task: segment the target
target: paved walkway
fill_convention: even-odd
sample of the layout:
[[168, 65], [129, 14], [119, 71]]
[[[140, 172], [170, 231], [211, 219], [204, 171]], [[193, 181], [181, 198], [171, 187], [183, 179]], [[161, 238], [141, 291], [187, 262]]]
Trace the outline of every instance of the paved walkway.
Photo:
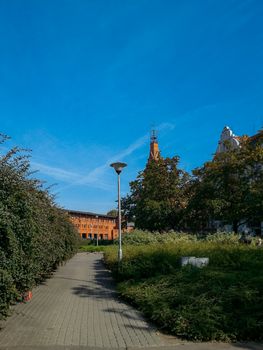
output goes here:
[[[174, 347], [178, 350], [203, 350], [216, 349], [220, 350], [237, 349], [237, 345], [219, 344], [197, 344], [184, 342], [158, 334], [156, 330], [144, 320], [140, 313], [124, 303], [118, 300], [112, 279], [109, 272], [103, 267], [101, 254], [93, 254], [79, 253], [64, 266], [60, 267], [53, 277], [33, 291], [33, 299], [28, 303], [15, 306], [13, 315], [0, 324], [3, 328], [0, 332], [0, 349], [6, 349], [41, 350], [45, 349], [54, 350], [88, 349], [102, 348], [106, 349], [149, 348], [153, 347], [155, 349], [160, 347], [170, 349]], [[247, 347], [243, 345], [239, 348], [254, 350], [263, 348], [256, 345], [251, 344]]]
[[45, 345], [68, 345], [115, 348], [122, 348], [139, 346], [152, 346], [161, 345], [163, 342], [154, 329], [145, 322], [140, 313], [124, 303], [118, 300], [110, 273], [103, 267], [101, 254], [93, 254], [79, 253], [64, 266], [60, 267], [53, 277], [33, 291], [33, 299], [26, 304], [16, 305], [14, 314], [4, 324], [4, 328], [0, 333], [0, 346]]

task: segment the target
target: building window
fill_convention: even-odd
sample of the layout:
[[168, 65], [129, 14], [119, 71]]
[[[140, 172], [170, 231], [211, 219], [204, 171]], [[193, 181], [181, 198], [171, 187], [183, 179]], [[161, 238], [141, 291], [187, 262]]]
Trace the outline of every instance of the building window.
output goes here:
[[100, 234], [99, 237], [100, 240], [103, 240], [103, 234]]
[[104, 237], [105, 240], [108, 240], [108, 234], [105, 234]]
[[82, 233], [82, 239], [87, 239], [87, 234], [86, 233]]
[[88, 239], [91, 240], [92, 238], [92, 233], [89, 233], [88, 235]]

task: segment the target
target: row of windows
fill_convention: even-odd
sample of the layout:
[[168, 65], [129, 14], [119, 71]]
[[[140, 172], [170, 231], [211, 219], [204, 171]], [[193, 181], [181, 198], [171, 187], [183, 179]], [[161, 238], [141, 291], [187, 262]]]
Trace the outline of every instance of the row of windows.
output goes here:
[[94, 234], [88, 233], [90, 234], [82, 233], [82, 239], [97, 239], [97, 236], [99, 240], [107, 240], [109, 239], [109, 235], [107, 234], [102, 234], [96, 235], [98, 234]]
[[78, 224], [74, 224], [79, 228], [88, 228], [86, 227], [91, 228], [97, 228], [101, 229], [105, 228], [103, 229], [108, 229], [109, 227], [110, 226], [105, 226], [99, 225], [101, 226], [94, 225]]
[[96, 225], [93, 225], [89, 224], [91, 225], [81, 224], [82, 225], [78, 224], [78, 227], [82, 226], [80, 227], [85, 228], [87, 227], [92, 228], [98, 228], [102, 229], [103, 227], [108, 228], [108, 226], [98, 225], [100, 226]]
[[113, 219], [100, 219], [90, 218], [86, 218], [75, 216], [71, 216], [72, 219], [75, 220], [73, 219], [78, 219], [79, 221], [84, 220], [86, 220], [90, 222], [103, 223], [115, 223], [115, 220]]

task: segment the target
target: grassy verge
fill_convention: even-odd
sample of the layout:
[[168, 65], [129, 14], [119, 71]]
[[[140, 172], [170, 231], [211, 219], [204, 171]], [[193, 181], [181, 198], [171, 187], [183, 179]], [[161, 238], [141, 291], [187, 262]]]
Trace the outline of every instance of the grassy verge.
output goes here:
[[[231, 242], [226, 243], [209, 241], [193, 241], [181, 240], [177, 242], [142, 245], [125, 245], [123, 251], [124, 258], [121, 271], [117, 271], [116, 247], [109, 247], [105, 253], [105, 262], [111, 269], [118, 282], [118, 287], [121, 295], [144, 312], [146, 316], [168, 332], [186, 339], [207, 341], [212, 340], [234, 341], [239, 340], [263, 340], [263, 249], [253, 246], [245, 246]], [[182, 256], [210, 257], [210, 262], [207, 267], [200, 269], [188, 266], [181, 268], [178, 260]]]
[[104, 252], [106, 247], [108, 246], [101, 246], [103, 245], [99, 246], [89, 245], [83, 245], [85, 246], [80, 246], [78, 250], [80, 252]]
[[99, 245], [97, 246], [96, 244], [96, 240], [79, 240], [78, 251], [81, 252], [103, 252], [109, 246], [113, 245], [113, 242], [109, 240], [99, 240]]

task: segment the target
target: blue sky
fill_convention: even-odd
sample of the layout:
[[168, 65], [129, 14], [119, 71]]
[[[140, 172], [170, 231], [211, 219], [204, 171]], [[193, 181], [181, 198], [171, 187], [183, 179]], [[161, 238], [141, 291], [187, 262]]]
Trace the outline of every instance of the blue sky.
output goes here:
[[66, 208], [104, 213], [116, 206], [116, 177], [109, 165], [114, 160], [126, 161], [128, 165], [122, 176], [122, 190], [123, 196], [129, 189], [129, 183], [145, 165], [149, 151], [149, 132], [153, 124], [159, 130], [159, 144], [163, 156], [180, 155], [182, 168], [190, 171], [212, 157], [223, 127], [228, 124], [236, 134], [253, 134], [263, 126], [263, 2], [259, 0], [159, 0], [122, 0], [118, 1], [86, 0], [0, 0], [0, 131], [11, 136], [10, 146], [14, 144], [32, 149], [32, 167], [39, 170], [38, 177], [56, 185], [53, 190], [57, 195], [57, 203]]

